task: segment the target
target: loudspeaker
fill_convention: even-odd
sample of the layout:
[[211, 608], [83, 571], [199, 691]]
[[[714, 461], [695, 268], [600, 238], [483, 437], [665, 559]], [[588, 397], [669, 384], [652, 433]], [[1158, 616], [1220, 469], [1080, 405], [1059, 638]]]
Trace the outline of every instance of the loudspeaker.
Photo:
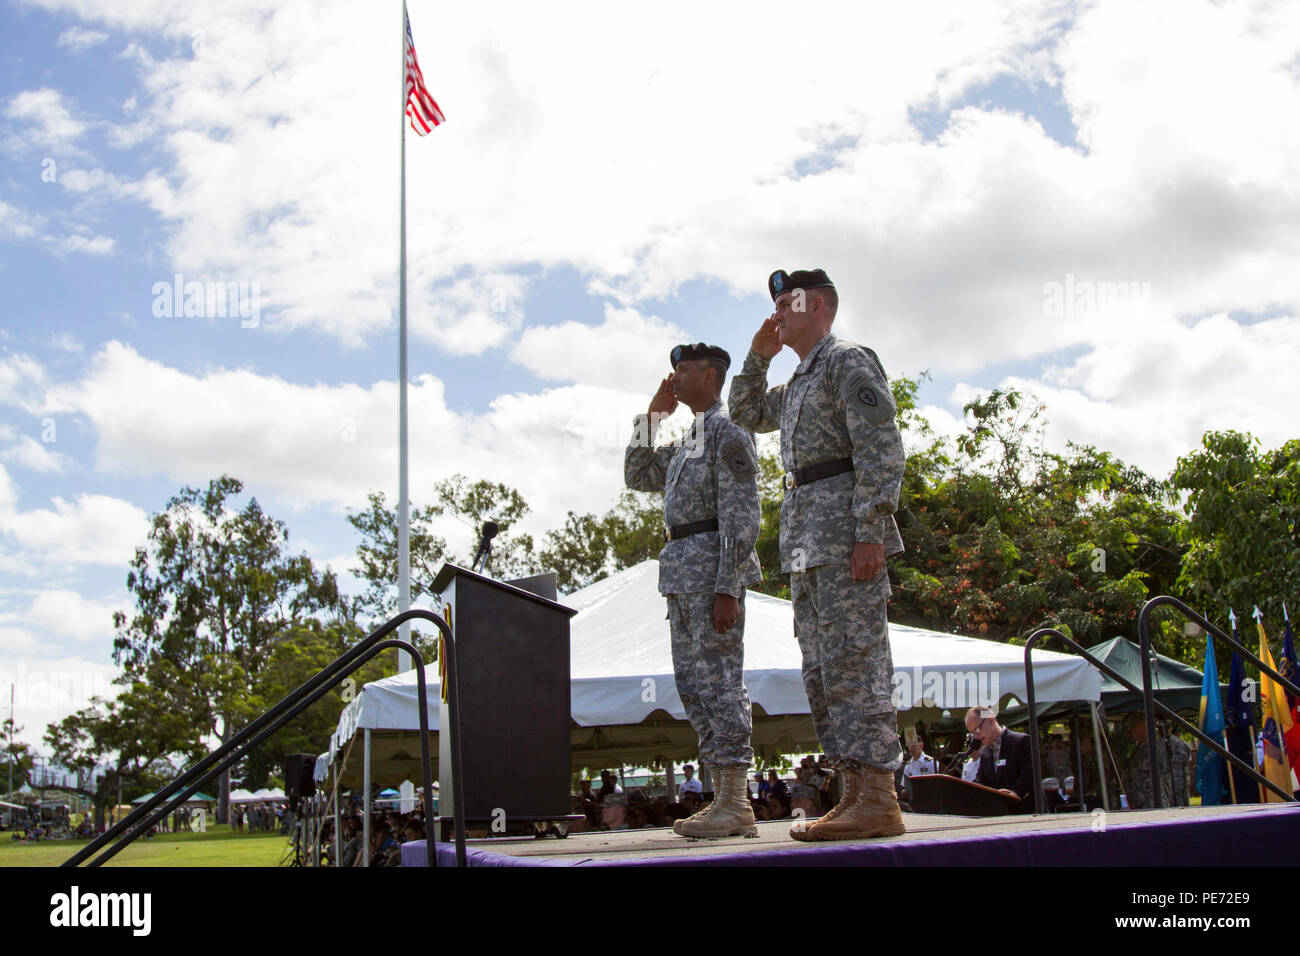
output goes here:
[[284, 772], [286, 796], [292, 801], [300, 797], [315, 795], [316, 791], [314, 776], [316, 757], [309, 754], [292, 754], [286, 756]]

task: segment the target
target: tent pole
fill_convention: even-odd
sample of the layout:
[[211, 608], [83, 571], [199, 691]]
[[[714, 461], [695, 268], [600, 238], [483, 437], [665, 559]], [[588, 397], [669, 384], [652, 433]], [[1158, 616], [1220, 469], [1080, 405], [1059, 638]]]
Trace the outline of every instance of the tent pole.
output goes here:
[[[1098, 715], [1096, 702], [1089, 701], [1089, 706], [1092, 724], [1094, 747], [1094, 751], [1098, 766], [1100, 793], [1103, 809], [1110, 810], [1109, 800], [1105, 769], [1101, 751], [1101, 744]], [[1082, 779], [1077, 783], [1082, 788]]]
[[341, 864], [341, 816], [339, 782], [339, 769], [336, 763], [332, 768], [334, 780], [333, 796], [334, 812], [334, 865], [337, 869]]
[[371, 793], [371, 728], [366, 728], [364, 732], [363, 779], [364, 806], [363, 837], [364, 866], [368, 867], [370, 863], [370, 841], [372, 800]]
[[[1079, 800], [1081, 812], [1086, 812], [1087, 808], [1083, 793], [1082, 758], [1080, 734], [1080, 721], [1076, 708], [1071, 715], [1071, 739], [1074, 745], [1075, 751], [1073, 766], [1076, 775], [1075, 784], [1075, 794]], [[1061, 786], [1064, 787], [1064, 781], [1061, 781]]]

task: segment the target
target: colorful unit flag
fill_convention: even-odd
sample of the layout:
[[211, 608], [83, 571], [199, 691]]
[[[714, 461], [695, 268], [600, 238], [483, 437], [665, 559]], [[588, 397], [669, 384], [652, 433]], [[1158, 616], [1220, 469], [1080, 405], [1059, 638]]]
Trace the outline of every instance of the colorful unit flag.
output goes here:
[[[1216, 742], [1223, 742], [1225, 723], [1218, 681], [1217, 668], [1211, 635], [1207, 634], [1199, 722], [1201, 732]], [[1225, 759], [1203, 744], [1197, 751], [1196, 776], [1197, 789], [1201, 796], [1203, 806], [1223, 804]]]
[[[1263, 724], [1262, 736], [1264, 743], [1264, 775], [1285, 792], [1292, 793], [1291, 770], [1300, 760], [1300, 727], [1296, 724], [1288, 707], [1282, 685], [1266, 672], [1261, 671], [1261, 705]], [[1260, 642], [1259, 659], [1271, 668], [1277, 669], [1270, 651], [1261, 619], [1257, 617], [1257, 626]], [[1266, 795], [1266, 802], [1284, 802], [1270, 790]]]
[[423, 136], [442, 123], [445, 118], [439, 106], [426, 89], [416, 54], [408, 15], [406, 19], [405, 73], [406, 113], [409, 118], [412, 129], [419, 135]]
[[[1278, 670], [1281, 675], [1293, 684], [1300, 686], [1300, 670], [1294, 645], [1291, 625], [1288, 617], [1285, 624], [1284, 638]], [[1298, 702], [1297, 698], [1286, 690], [1286, 695], [1288, 707], [1293, 713], [1293, 718], [1296, 718], [1295, 710]]]

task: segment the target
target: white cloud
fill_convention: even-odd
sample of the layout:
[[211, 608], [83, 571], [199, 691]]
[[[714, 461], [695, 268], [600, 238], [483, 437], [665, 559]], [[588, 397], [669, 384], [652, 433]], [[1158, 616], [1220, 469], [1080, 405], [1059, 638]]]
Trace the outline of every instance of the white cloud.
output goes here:
[[[395, 383], [300, 385], [244, 370], [214, 370], [194, 376], [142, 357], [129, 347], [115, 342], [103, 347], [83, 381], [50, 387], [41, 401], [52, 411], [73, 412], [90, 420], [96, 435], [95, 465], [101, 471], [132, 476], [165, 475], [174, 482], [195, 484], [228, 472], [257, 489], [270, 489], [294, 506], [362, 507], [369, 489], [385, 490], [393, 498], [397, 455], [397, 400]], [[567, 509], [592, 510], [614, 499], [622, 485], [622, 455], [634, 415], [648, 401], [644, 389], [632, 392], [583, 384], [552, 389], [539, 394], [499, 395], [482, 415], [460, 413], [447, 408], [442, 381], [425, 374], [410, 383], [412, 497], [419, 500], [435, 482], [457, 471], [518, 487], [534, 509], [534, 529], [552, 528]], [[137, 529], [120, 537], [138, 545], [145, 532]]]
[[[458, 355], [509, 347], [527, 319], [517, 307], [525, 279], [540, 267], [571, 266], [627, 306], [670, 293], [692, 278], [716, 278], [737, 293], [760, 294], [770, 267], [823, 264], [842, 288], [842, 334], [872, 343], [895, 365], [962, 371], [1100, 341], [1115, 316], [1072, 322], [1043, 321], [1043, 286], [1071, 274], [1096, 282], [1147, 281], [1165, 312], [1199, 314], [1220, 309], [1296, 310], [1300, 127], [1276, 119], [1300, 112], [1294, 65], [1299, 14], [1294, 5], [1097, 2], [1078, 11], [1051, 0], [1005, 4], [989, 0], [911, 7], [828, 6], [816, 24], [790, 23], [781, 5], [693, 9], [691, 31], [679, 19], [588, 5], [564, 15], [532, 4], [511, 4], [489, 19], [473, 5], [447, 10], [416, 2], [411, 17], [427, 80], [449, 116], [446, 126], [407, 144], [412, 333]], [[164, 42], [129, 48], [142, 85], [132, 127], [111, 127], [109, 135], [160, 142], [171, 166], [136, 184], [74, 177], [69, 189], [114, 188], [148, 202], [173, 228], [169, 267], [201, 281], [258, 281], [269, 299], [268, 326], [315, 329], [354, 345], [390, 326], [394, 309], [397, 166], [391, 76], [370, 66], [393, 59], [391, 34], [355, 4], [195, 3], [183, 20], [145, 0], [102, 9], [87, 0], [47, 3], [118, 31], [162, 35]], [[1063, 147], [1034, 119], [993, 106], [958, 109], [939, 138], [924, 142], [907, 111], [948, 109], [998, 77], [1062, 94], [1085, 150]], [[495, 288], [508, 290], [506, 310], [484, 305]], [[212, 235], [240, 235], [241, 243], [212, 243]]]
[[89, 239], [81, 235], [71, 234], [58, 241], [56, 248], [62, 253], [82, 253], [99, 256], [111, 254], [115, 246], [115, 240], [111, 238], [102, 236], [95, 236]]
[[115, 611], [129, 609], [130, 605], [125, 594], [114, 599], [104, 600], [87, 599], [75, 591], [64, 589], [47, 589], [36, 592], [24, 610], [0, 613], [0, 627], [26, 630], [35, 635], [43, 646], [56, 645], [64, 641], [83, 642], [99, 641], [107, 645], [113, 633], [112, 615]]
[[11, 355], [0, 358], [0, 402], [21, 407], [26, 411], [34, 413], [41, 408], [42, 398], [47, 382], [44, 370], [38, 361], [29, 356], [23, 355]]
[[46, 474], [56, 474], [65, 471], [68, 460], [65, 456], [52, 450], [42, 443], [35, 440], [29, 435], [21, 435], [14, 444], [0, 453], [3, 460], [12, 462], [34, 472]]
[[[828, 204], [856, 206], [871, 187], [862, 177], [792, 179], [797, 165], [834, 141], [913, 139], [906, 107], [951, 94], [1026, 58], [1058, 14], [1053, 4], [963, 3], [936, 12], [891, 10], [872, 18], [850, 4], [829, 11], [835, 30], [789, 23], [784, 6], [693, 9], [693, 30], [682, 31], [678, 17], [619, 13], [599, 4], [565, 14], [517, 3], [486, 19], [477, 8], [440, 9], [417, 3], [411, 17], [427, 80], [450, 117], [432, 136], [408, 143], [408, 214], [412, 301], [428, 304], [428, 314], [411, 316], [416, 332], [459, 354], [505, 345], [519, 315], [482, 309], [480, 292], [536, 265], [570, 264], [634, 297], [669, 290], [697, 275], [718, 275], [738, 289], [761, 290], [762, 274], [799, 233], [813, 233]], [[164, 144], [174, 163], [146, 198], [176, 228], [169, 248], [173, 267], [202, 280], [258, 280], [280, 312], [269, 319], [285, 327], [318, 329], [353, 344], [392, 322], [397, 165], [390, 76], [372, 65], [393, 59], [391, 33], [355, 4], [194, 4], [184, 23], [148, 3], [103, 10], [85, 2], [56, 4], [112, 28], [163, 33], [173, 43], [133, 51], [143, 89], [134, 139], [148, 135]], [[211, 235], [242, 235], [240, 243], [211, 243]], [[188, 41], [195, 27], [204, 31], [200, 52]], [[772, 117], [800, 117], [777, 131]]]
[[[1160, 478], [1167, 475], [1179, 457], [1196, 449], [1205, 430], [1250, 430], [1266, 448], [1277, 447], [1296, 436], [1295, 409], [1300, 407], [1300, 382], [1294, 374], [1295, 357], [1300, 354], [1300, 318], [1290, 316], [1242, 325], [1219, 313], [1189, 324], [1168, 320], [1132, 327], [1127, 334], [1086, 353], [1064, 367], [1047, 367], [1039, 377], [1009, 377], [1000, 384], [1034, 394], [1047, 405], [1049, 443], [1060, 450], [1067, 440], [1100, 447]], [[980, 391], [966, 384], [953, 391], [953, 402], [958, 405]]]
[[40, 216], [35, 216], [5, 202], [0, 199], [0, 239], [12, 240], [29, 238], [35, 235], [36, 231], [42, 220]]
[[408, 319], [413, 337], [434, 343], [454, 355], [477, 355], [491, 348], [502, 347], [523, 323], [523, 301], [527, 283], [521, 276], [497, 272], [456, 280], [431, 291], [426, 287], [414, 306], [408, 305]]
[[108, 34], [98, 31], [88, 30], [78, 26], [72, 26], [59, 35], [57, 42], [58, 47], [68, 48], [76, 54], [100, 44], [108, 39]]
[[673, 324], [655, 316], [644, 317], [635, 310], [607, 305], [603, 322], [598, 327], [570, 321], [556, 326], [535, 327], [525, 330], [510, 353], [510, 358], [544, 380], [575, 382], [614, 389], [633, 389], [639, 385], [646, 390], [647, 401], [669, 369], [668, 354], [674, 345], [700, 339], [700, 335], [691, 336]]
[[53, 150], [72, 150], [78, 138], [86, 128], [86, 124], [73, 118], [72, 113], [64, 103], [62, 93], [58, 90], [46, 87], [40, 89], [23, 91], [12, 97], [5, 109], [5, 117], [16, 124], [22, 124], [21, 140], [11, 133], [10, 148], [16, 148], [33, 146]]
[[150, 526], [144, 511], [127, 501], [99, 494], [79, 494], [71, 502], [59, 496], [50, 499], [51, 507], [21, 511], [17, 506], [17, 497], [7, 471], [0, 467], [0, 569], [26, 576], [41, 576], [51, 569], [87, 565], [123, 566], [129, 562], [136, 547], [146, 539]]

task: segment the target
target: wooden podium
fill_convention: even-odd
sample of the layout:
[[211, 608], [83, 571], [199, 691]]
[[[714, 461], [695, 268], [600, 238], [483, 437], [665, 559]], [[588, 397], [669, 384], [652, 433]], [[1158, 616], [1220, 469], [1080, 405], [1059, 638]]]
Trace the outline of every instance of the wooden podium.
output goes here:
[[988, 787], [944, 774], [927, 774], [910, 777], [913, 812], [970, 816], [1001, 816], [1024, 812], [1023, 803], [1019, 798]]
[[[469, 827], [500, 833], [529, 832], [534, 822], [561, 820], [570, 815], [570, 618], [578, 612], [514, 584], [498, 581], [452, 564], [443, 565], [431, 587], [450, 612], [456, 652], [464, 817]], [[440, 704], [439, 763], [439, 819], [446, 834], [455, 809], [450, 750], [450, 716], [447, 701]], [[533, 578], [518, 583], [544, 591]]]

